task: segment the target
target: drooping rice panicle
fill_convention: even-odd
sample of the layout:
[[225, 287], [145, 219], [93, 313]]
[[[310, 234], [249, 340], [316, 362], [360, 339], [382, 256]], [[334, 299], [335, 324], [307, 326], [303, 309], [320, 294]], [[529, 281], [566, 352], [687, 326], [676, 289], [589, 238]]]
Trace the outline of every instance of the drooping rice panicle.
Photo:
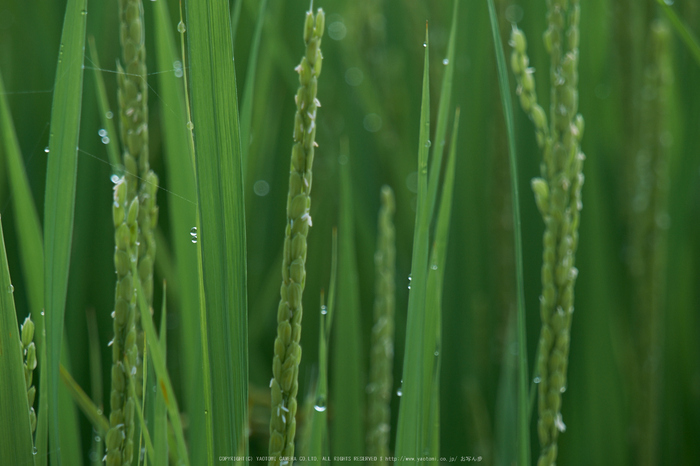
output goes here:
[[36, 347], [33, 341], [35, 326], [29, 315], [25, 320], [21, 327], [21, 350], [24, 357], [24, 371], [29, 409], [29, 416], [32, 433], [36, 430], [37, 417], [33, 406], [36, 394], [36, 387], [32, 384], [33, 372], [37, 366]]
[[546, 114], [537, 103], [532, 69], [528, 68], [525, 35], [515, 26], [511, 38], [513, 49], [511, 65], [516, 76], [521, 104], [535, 125], [538, 143], [543, 154], [541, 177], [533, 179], [532, 184], [538, 207], [545, 223], [540, 309], [542, 324], [537, 365], [538, 387], [538, 430], [541, 448], [538, 466], [554, 465], [557, 455], [557, 437], [565, 428], [561, 415], [561, 397], [566, 388], [566, 381], [571, 321], [574, 309], [574, 286], [578, 271], [574, 266], [578, 237], [578, 226], [581, 207], [581, 189], [583, 182], [582, 166], [584, 158], [580, 145], [584, 123], [578, 111], [578, 57], [580, 6], [579, 0], [548, 0], [548, 26], [544, 40], [550, 56], [551, 103], [548, 127]]
[[370, 380], [367, 388], [368, 396], [368, 416], [367, 447], [369, 456], [378, 459], [371, 464], [384, 465], [389, 454], [390, 426], [390, 405], [392, 393], [392, 371], [394, 351], [395, 272], [395, 230], [393, 219], [395, 204], [393, 190], [385, 184], [381, 191], [381, 207], [379, 212], [377, 249], [374, 257], [376, 274], [375, 281], [374, 325], [372, 331], [372, 345], [370, 361]]
[[[120, 112], [121, 134], [128, 187], [127, 201], [138, 195], [140, 204], [138, 223], [138, 267], [139, 275], [149, 306], [152, 305], [153, 291], [153, 271], [156, 247], [154, 233], [157, 217], [156, 194], [159, 179], [150, 168], [148, 145], [148, 96], [143, 7], [141, 0], [119, 0], [120, 36], [123, 63], [118, 64], [118, 89]], [[140, 323], [140, 317], [137, 312], [136, 319], [138, 356], [136, 394], [141, 397], [143, 334]]]
[[302, 311], [302, 297], [306, 275], [305, 267], [308, 229], [311, 225], [310, 208], [310, 197], [316, 128], [316, 112], [319, 102], [316, 98], [318, 77], [321, 71], [322, 57], [320, 47], [326, 18], [320, 8], [315, 16], [311, 10], [307, 12], [304, 28], [305, 55], [296, 70], [299, 74], [300, 86], [295, 97], [297, 108], [295, 118], [287, 206], [287, 224], [285, 232], [281, 295], [277, 313], [277, 334], [274, 345], [273, 374], [271, 397], [270, 441], [269, 445], [270, 465], [291, 464], [291, 458], [294, 454], [294, 440], [296, 429], [296, 421], [298, 382], [298, 369], [301, 356], [300, 342]]
[[115, 307], [113, 315], [114, 338], [111, 343], [112, 347], [112, 383], [110, 403], [110, 428], [106, 437], [106, 466], [130, 465], [133, 457], [133, 447], [135, 396], [135, 378], [137, 354], [135, 320], [136, 297], [131, 265], [136, 261], [137, 249], [137, 219], [139, 206], [137, 197], [127, 201], [128, 183], [126, 177], [122, 177], [115, 185], [114, 190], [113, 218], [115, 229], [115, 252], [114, 259], [117, 278], [115, 293]]

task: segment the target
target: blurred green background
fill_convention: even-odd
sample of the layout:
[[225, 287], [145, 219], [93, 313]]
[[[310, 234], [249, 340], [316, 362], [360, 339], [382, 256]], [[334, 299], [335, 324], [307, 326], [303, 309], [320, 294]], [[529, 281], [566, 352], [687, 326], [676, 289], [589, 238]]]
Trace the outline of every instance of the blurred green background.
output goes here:
[[[631, 221], [635, 153], [644, 145], [639, 119], [651, 21], [663, 15], [653, 1], [593, 0], [582, 3], [580, 63], [580, 110], [587, 123], [582, 145], [587, 156], [577, 266], [579, 270], [566, 393], [561, 411], [568, 430], [559, 439], [559, 464], [639, 464], [639, 369], [650, 363], [635, 355], [640, 325], [639, 286], [629, 260], [635, 222]], [[331, 228], [337, 224], [339, 164], [349, 163], [352, 172], [357, 255], [361, 292], [364, 364], [366, 368], [374, 297], [374, 254], [380, 186], [392, 185], [397, 195], [397, 289], [395, 386], [400, 384], [417, 182], [417, 158], [424, 23], [429, 20], [432, 99], [435, 116], [452, 11], [452, 1], [316, 0], [327, 14], [323, 69], [318, 94], [320, 100], [312, 207], [313, 226], [309, 239], [299, 392], [306, 393], [316, 372], [319, 292], [329, 284]], [[485, 0], [460, 0], [453, 105], [462, 107], [455, 192], [443, 303], [441, 456], [481, 455], [485, 464], [509, 464], [514, 460], [515, 410], [515, 279], [506, 136], [496, 78], [496, 68]], [[663, 135], [668, 144], [668, 218], [661, 222], [667, 235], [666, 266], [659, 275], [667, 289], [660, 305], [661, 356], [654, 372], [660, 387], [656, 464], [694, 464], [700, 456], [700, 222], [700, 90], [700, 66], [672, 33], [669, 57], [673, 73]], [[289, 161], [297, 77], [293, 70], [303, 52], [301, 30], [308, 1], [268, 0], [256, 77], [250, 156], [246, 178], [251, 409], [251, 454], [265, 454], [267, 448], [268, 394], [279, 283]], [[76, 213], [66, 319], [67, 338], [74, 378], [90, 393], [86, 310], [94, 309], [98, 318], [105, 382], [109, 375], [114, 279], [110, 168], [101, 135], [92, 63], [86, 56]], [[0, 7], [0, 65], [34, 197], [42, 218], [51, 99], [65, 1], [1, 2]], [[529, 187], [530, 178], [538, 175], [540, 158], [531, 124], [519, 107], [515, 109], [522, 208], [528, 354], [531, 369], [538, 337], [542, 222]], [[163, 162], [157, 73], [176, 73], [177, 69], [158, 69], [154, 54], [149, 51], [151, 163], [161, 179], [159, 228], [168, 242], [158, 245], [157, 284], [174, 273], [161, 251], [171, 251], [174, 238], [189, 238], [188, 231], [170, 231], [168, 210], [192, 207], [193, 199], [181, 198]], [[546, 27], [546, 1], [496, 1], [504, 43], [515, 20], [527, 35], [541, 103], [548, 108], [548, 59], [540, 38]], [[112, 108], [116, 107], [117, 2], [90, 2], [87, 33], [95, 38]], [[13, 220], [5, 162], [0, 163], [0, 204], [19, 320], [28, 314]], [[177, 288], [198, 286], [195, 282], [169, 286], [168, 365], [177, 390], [182, 388], [181, 317]], [[257, 0], [243, 0], [234, 43], [239, 96], [243, 88], [258, 8]], [[693, 31], [700, 32], [700, 2], [678, 1], [673, 7]], [[147, 50], [154, 51], [152, 3], [145, 1]], [[86, 460], [92, 434], [88, 421], [81, 417]], [[169, 1], [174, 31], [179, 15], [177, 2]], [[531, 423], [533, 452], [538, 451], [535, 422]], [[399, 397], [393, 397], [392, 414], [396, 422]]]

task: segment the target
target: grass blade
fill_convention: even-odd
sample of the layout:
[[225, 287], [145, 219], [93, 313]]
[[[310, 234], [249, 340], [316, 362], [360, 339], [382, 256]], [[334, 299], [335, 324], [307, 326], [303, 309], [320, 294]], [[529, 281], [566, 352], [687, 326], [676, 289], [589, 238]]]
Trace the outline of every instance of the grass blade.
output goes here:
[[211, 369], [212, 406], [217, 406], [210, 414], [213, 422], [214, 454], [247, 456], [248, 444], [246, 435], [248, 390], [248, 355], [246, 265], [246, 238], [239, 120], [229, 14], [227, 3], [211, 0], [198, 2], [187, 2], [188, 40], [189, 47], [192, 114], [196, 133], [195, 146], [200, 225], [197, 233], [202, 253], [202, 277], [205, 294], [207, 329]]
[[[197, 249], [191, 242], [191, 237], [187, 234], [196, 224], [196, 192], [193, 159], [187, 126], [189, 119], [186, 105], [184, 80], [185, 74], [180, 79], [176, 71], [171, 73], [160, 73], [158, 77], [161, 99], [162, 130], [164, 134], [164, 160], [170, 185], [176, 187], [177, 193], [168, 192], [169, 212], [172, 250], [175, 266], [172, 272], [177, 274], [177, 286], [170, 280], [169, 293], [177, 293], [180, 314], [182, 320], [181, 335], [184, 387], [184, 405], [190, 417], [190, 427], [188, 435], [193, 463], [204, 464], [206, 452], [202, 371], [202, 347], [199, 309]], [[182, 60], [184, 69], [184, 60], [178, 53], [175, 37], [166, 2], [155, 2], [153, 6], [156, 55], [158, 69], [170, 69], [175, 61]], [[163, 249], [159, 241], [159, 256]]]
[[3, 229], [0, 221], [0, 335], [4, 336], [0, 340], [0, 371], [3, 375], [3, 382], [0, 388], [0, 418], [13, 421], [4, 423], [0, 428], [0, 449], [3, 459], [10, 464], [34, 465], [33, 442], [29, 418], [29, 407], [27, 399], [27, 390], [25, 382], [18, 323], [15, 309], [13, 292], [7, 260]]
[[[331, 399], [339, 401], [333, 404], [334, 419], [331, 437], [333, 455], [352, 456], [364, 451], [364, 440], [363, 419], [364, 407], [365, 369], [359, 365], [364, 360], [360, 318], [360, 304], [358, 274], [355, 244], [355, 229], [353, 215], [353, 202], [349, 166], [345, 165], [340, 167], [341, 173], [341, 207], [339, 231], [339, 254], [337, 315], [331, 317], [336, 320], [333, 351]], [[347, 143], [344, 150], [347, 152]]]
[[63, 385], [68, 389], [73, 400], [76, 403], [83, 413], [90, 421], [93, 427], [104, 437], [109, 429], [109, 422], [98, 407], [84, 391], [74, 379], [68, 370], [62, 365], [59, 366], [60, 374]]
[[[425, 303], [429, 245], [429, 232], [430, 224], [428, 198], [428, 156], [430, 124], [429, 65], [428, 29], [426, 24], [426, 32], [420, 124], [418, 155], [418, 199], [414, 233], [409, 296], [406, 330], [406, 338], [403, 367], [402, 394], [399, 411], [395, 456], [402, 458], [408, 457], [415, 458], [422, 454], [420, 448], [424, 443], [422, 437], [424, 430], [424, 423], [428, 422], [428, 416], [421, 403], [429, 393], [430, 386], [425, 386], [423, 381], [424, 329], [425, 322], [435, 318], [434, 309], [427, 309]], [[404, 460], [398, 460], [402, 464], [409, 464]]]
[[[87, 0], [69, 0], [67, 4], [60, 47], [53, 98], [50, 127], [49, 150], [44, 208], [45, 300], [47, 360], [48, 368], [46, 382], [48, 386], [49, 400], [49, 436], [53, 445], [60, 445], [59, 390], [59, 360], [61, 355], [64, 319], [74, 215], [77, 168], [77, 154], [82, 95], [83, 67], [87, 6]], [[61, 464], [60, 455], [56, 455], [56, 464]]]
[[241, 137], [242, 161], [243, 167], [242, 172], [245, 180], [247, 172], [249, 150], [252, 139], [251, 126], [253, 105], [254, 89], [256, 80], [255, 77], [261, 37], [265, 16], [267, 0], [262, 0], [260, 4], [258, 17], [250, 50], [249, 59], [244, 86], [243, 97], [241, 109]]
[[[176, 441], [178, 460], [186, 465], [190, 464], [185, 441], [180, 411], [170, 378], [166, 368], [165, 355], [162, 350], [149, 309], [144, 293], [139, 280], [135, 280], [138, 302], [139, 311], [141, 314], [143, 327], [147, 341], [152, 342], [149, 346], [151, 359], [157, 378], [157, 389], [162, 393], [173, 428]], [[135, 264], [132, 264], [132, 273], [136, 273]]]
[[[104, 412], [103, 393], [103, 379], [101, 353], [97, 321], [94, 309], [90, 308], [86, 313], [88, 333], [90, 373], [91, 396], [98, 410], [103, 413]], [[91, 464], [96, 465], [101, 464], [101, 460], [104, 455], [104, 444], [103, 437], [99, 436], [94, 438], [93, 445], [94, 458], [91, 454]]]
[[447, 52], [447, 56], [443, 62], [445, 65], [440, 97], [439, 101], [435, 136], [433, 144], [427, 143], [432, 147], [431, 156], [430, 169], [428, 187], [428, 218], [432, 220], [435, 205], [437, 197], [438, 184], [440, 177], [445, 144], [445, 139], [452, 92], [452, 86], [454, 71], [455, 39], [457, 32], [457, 28], [458, 8], [459, 2], [455, 0], [453, 5], [452, 22]]
[[[78, 413], [69, 390], [63, 383], [58, 388], [58, 394], [59, 404], [58, 411], [61, 427], [60, 448], [58, 452], [53, 454], [52, 459], [52, 465], [59, 456], [63, 464], [79, 466], [83, 465], [83, 453], [82, 451]], [[60, 358], [60, 365], [64, 365], [70, 373], [70, 361], [67, 342], [64, 334]], [[54, 447], [51, 447], [53, 452], [55, 452]]]
[[517, 162], [513, 116], [512, 102], [505, 58], [493, 0], [488, 0], [489, 13], [494, 43], [502, 105], [506, 124], [508, 140], [510, 169], [516, 267], [517, 297], [517, 325], [518, 359], [518, 462], [521, 466], [530, 465], [530, 454], [529, 450], [530, 442], [528, 415], [529, 408], [526, 333], [526, 315], [524, 297], [522, 234], [521, 227], [518, 180], [517, 175]]
[[666, 15], [669, 20], [697, 63], [700, 64], [700, 43], [695, 35], [688, 27], [678, 16], [668, 3], [663, 0], [657, 0], [657, 2]]
[[335, 306], [334, 302], [337, 277], [338, 251], [337, 231], [334, 227], [332, 239], [331, 270], [328, 300], [328, 304], [324, 305], [323, 292], [321, 296], [321, 307], [319, 331], [319, 366], [314, 405], [314, 409], [311, 414], [311, 437], [308, 455], [317, 459], [312, 464], [322, 465], [322, 456], [329, 456], [327, 415], [328, 395], [328, 372], [327, 361], [332, 311]]
[[102, 128], [106, 131], [106, 135], [102, 136], [104, 142], [107, 137], [106, 149], [113, 174], [122, 175], [124, 170], [121, 161], [121, 157], [119, 154], [119, 139], [117, 130], [114, 121], [113, 114], [110, 109], [105, 83], [103, 78], [97, 50], [95, 43], [94, 36], [89, 36], [88, 41], [90, 52], [90, 59], [93, 68], [96, 87], [97, 100]]
[[426, 322], [423, 360], [425, 365], [423, 376], [423, 384], [431, 386], [430, 394], [424, 400], [424, 408], [429, 414], [429, 419], [424, 425], [423, 437], [424, 441], [422, 451], [428, 451], [432, 457], [439, 458], [440, 418], [440, 363], [442, 355], [441, 343], [442, 301], [442, 293], [444, 281], [445, 266], [452, 207], [455, 173], [456, 151], [460, 111], [458, 107], [455, 113], [454, 123], [448, 160], [437, 218], [435, 235], [428, 272], [426, 296], [426, 308], [436, 310], [437, 318]]
[[[47, 363], [45, 345], [45, 320], [42, 311], [44, 304], [44, 268], [43, 245], [40, 221], [32, 196], [28, 178], [24, 166], [17, 137], [6, 97], [2, 76], [0, 73], [0, 134], [7, 160], [14, 210], [22, 215], [16, 215], [16, 226], [19, 243], [19, 250], [31, 315], [36, 327], [35, 340], [39, 357], [39, 380], [46, 380]], [[37, 414], [37, 427], [35, 441], [38, 453], [37, 462], [39, 466], [46, 464], [47, 460], [48, 435], [47, 384], [41, 383], [39, 387], [39, 404]]]
[[[153, 429], [154, 433], [154, 445], [155, 455], [153, 459], [154, 466], [168, 466], [168, 454], [167, 431], [168, 427], [167, 418], [167, 409], [162, 391], [156, 391], [155, 404], [155, 424]], [[164, 281], [163, 286], [163, 294], [159, 338], [162, 352], [165, 358], [167, 356], [166, 347], [167, 328], [166, 321], [166, 284]]]
[[238, 27], [239, 22], [242, 8], [243, 0], [232, 0], [236, 3], [231, 10], [231, 30], [232, 44], [236, 45], [235, 44]]

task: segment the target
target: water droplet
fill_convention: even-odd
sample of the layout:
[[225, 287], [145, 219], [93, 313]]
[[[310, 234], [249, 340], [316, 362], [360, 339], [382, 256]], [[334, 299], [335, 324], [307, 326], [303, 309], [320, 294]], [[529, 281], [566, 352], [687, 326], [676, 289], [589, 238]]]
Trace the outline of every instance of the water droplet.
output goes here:
[[269, 192], [270, 190], [270, 186], [268, 182], [264, 180], [259, 180], [254, 183], [253, 188], [254, 193], [258, 196], [262, 197], [266, 196]]
[[436, 350], [434, 353], [434, 356], [437, 356], [435, 357], [439, 356], [439, 351]]
[[431, 147], [431, 141], [429, 140], [427, 140], [425, 144], [426, 149], [427, 148]]
[[33, 455], [37, 455], [38, 451], [37, 447], [33, 447], [32, 452]]
[[99, 442], [101, 441], [101, 437], [99, 436], [95, 436], [94, 439], [95, 442]]
[[98, 408], [97, 411], [96, 409], [97, 414], [101, 416], [103, 413], [103, 411], [102, 410]]
[[105, 115], [107, 119], [112, 119], [113, 117], [113, 113], [111, 111], [107, 111]]
[[376, 132], [380, 130], [382, 126], [382, 118], [378, 114], [374, 113], [370, 113], [365, 116], [363, 120], [363, 125], [366, 130], [370, 132]]
[[541, 381], [540, 377], [535, 377], [533, 380], [533, 381], [535, 384], [539, 384]]
[[107, 133], [106, 129], [99, 129], [98, 134], [100, 137], [104, 137], [107, 136], [108, 133]]
[[44, 316], [45, 314], [44, 310], [42, 310], [40, 314], [42, 315], [40, 316]]
[[50, 150], [48, 146], [46, 146], [44, 150], [45, 153], [49, 153]]
[[427, 47], [427, 43], [424, 43], [422, 44], [425, 49]]
[[204, 412], [205, 416], [209, 415], [208, 414], [208, 410], [205, 409]]
[[116, 184], [120, 181], [120, 177], [118, 175], [114, 174], [112, 175], [111, 175], [110, 179], [113, 184]]
[[323, 315], [327, 315], [328, 312], [327, 307], [328, 306], [325, 305], [321, 306], [321, 314]]
[[186, 126], [188, 130], [192, 131], [194, 127], [194, 123], [193, 125], [192, 121], [188, 121]]
[[670, 6], [674, 4], [674, 0], [664, 0], [664, 2], [665, 4]]
[[83, 10], [80, 12], [82, 13], [80, 14], [84, 16], [88, 14], [87, 10]]
[[566, 386], [562, 386], [560, 390], [561, 394], [562, 393], [566, 392], [567, 388]]
[[110, 140], [110, 138], [106, 136], [101, 138], [101, 142], [106, 145], [107, 144], [109, 144]]
[[8, 292], [11, 293], [15, 292], [14, 291], [14, 287], [11, 283], [8, 288]]
[[182, 68], [176, 68], [174, 72], [176, 78], [182, 78], [184, 74]]
[[403, 395], [402, 388], [401, 386], [397, 391], [396, 393], [398, 397], [401, 397]]
[[197, 235], [197, 227], [192, 227], [190, 231], [190, 235], [194, 237], [198, 236]]
[[431, 270], [435, 270], [434, 271], [438, 270], [438, 268], [437, 264], [433, 264], [431, 267]]
[[328, 33], [331, 39], [338, 41], [343, 39], [347, 33], [347, 28], [342, 21], [337, 21], [331, 22], [328, 28]]
[[316, 398], [316, 401], [314, 407], [314, 409], [318, 412], [325, 412], [326, 410], [326, 403], [324, 398], [320, 396]]
[[446, 58], [444, 59], [443, 59], [442, 63], [444, 64], [442, 65], [447, 65], [449, 64], [449, 60], [450, 59]]
[[186, 27], [184, 23], [185, 22], [180, 21], [178, 24], [177, 28], [178, 32], [183, 33], [186, 31]]

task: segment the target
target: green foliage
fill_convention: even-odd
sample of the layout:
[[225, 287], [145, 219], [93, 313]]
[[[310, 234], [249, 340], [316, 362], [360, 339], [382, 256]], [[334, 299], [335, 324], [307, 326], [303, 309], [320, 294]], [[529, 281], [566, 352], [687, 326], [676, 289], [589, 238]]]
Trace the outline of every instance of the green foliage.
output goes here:
[[[549, 213], [554, 191], [547, 170], [541, 173], [542, 143], [554, 138], [549, 52], [539, 37], [547, 27], [547, 2], [493, 1], [494, 24], [489, 23], [489, 2], [432, 2], [315, 0], [325, 13], [323, 77], [319, 80], [312, 204], [313, 232], [307, 238], [303, 328], [298, 376], [299, 403], [295, 451], [323, 464], [337, 455], [364, 455], [370, 417], [363, 408], [369, 376], [376, 276], [374, 265], [381, 186], [393, 187], [396, 209], [395, 340], [391, 389], [388, 451], [427, 456], [424, 463], [435, 464], [441, 457], [480, 456], [482, 465], [534, 461], [520, 445], [537, 442], [537, 420], [522, 425], [522, 382], [538, 391], [539, 296], [542, 292], [543, 224], [539, 208]], [[157, 175], [158, 218], [152, 304], [135, 309], [154, 325], [148, 343], [143, 441], [148, 464], [216, 464], [220, 456], [266, 457], [269, 447], [270, 391], [284, 242], [283, 238], [298, 77], [293, 71], [305, 45], [301, 34], [309, 2], [185, 0], [181, 17], [175, 0], [142, 2], [145, 57], [149, 166]], [[586, 177], [577, 248], [576, 313], [571, 331], [561, 415], [569, 429], [557, 438], [557, 464], [692, 464], [700, 454], [697, 385], [700, 293], [695, 281], [700, 274], [697, 125], [700, 118], [699, 69], [693, 37], [700, 29], [700, 3], [600, 0], [580, 3], [579, 112], [586, 116]], [[10, 450], [30, 464], [97, 464], [105, 455], [99, 424], [109, 416], [115, 277], [111, 175], [124, 176], [119, 167], [117, 61], [121, 55], [118, 1], [87, 3], [64, 0], [44, 4], [4, 2], [0, 10], [0, 205], [7, 262], [14, 287], [13, 330], [31, 314], [38, 366], [33, 374], [37, 431], [32, 445], [25, 389], [18, 391], [12, 425], [0, 437], [2, 461]], [[503, 82], [493, 43], [511, 38], [514, 24], [528, 40], [526, 55], [518, 52], [514, 85]], [[319, 290], [328, 288], [333, 229], [339, 226], [337, 299], [331, 331], [320, 312]], [[522, 276], [526, 316], [520, 312], [515, 238], [522, 237]], [[422, 111], [426, 19], [430, 22], [427, 90], [432, 100]], [[424, 305], [420, 305], [414, 242], [424, 266]], [[314, 410], [326, 366], [325, 412]], [[416, 160], [422, 120], [430, 147]], [[60, 363], [73, 376], [73, 392], [60, 379]], [[509, 112], [507, 94], [531, 110]], [[517, 148], [517, 174], [510, 178], [512, 140]], [[451, 115], [461, 107], [458, 147]], [[14, 374], [26, 386], [19, 351]], [[668, 28], [661, 48], [656, 42], [664, 22]], [[520, 233], [516, 229], [514, 206], [521, 208]], [[83, 32], [94, 39], [94, 51], [85, 47]], [[301, 432], [315, 439], [302, 451]], [[417, 424], [406, 421], [410, 405]], [[132, 465], [138, 464], [136, 435]], [[10, 376], [0, 386], [9, 394]]]

